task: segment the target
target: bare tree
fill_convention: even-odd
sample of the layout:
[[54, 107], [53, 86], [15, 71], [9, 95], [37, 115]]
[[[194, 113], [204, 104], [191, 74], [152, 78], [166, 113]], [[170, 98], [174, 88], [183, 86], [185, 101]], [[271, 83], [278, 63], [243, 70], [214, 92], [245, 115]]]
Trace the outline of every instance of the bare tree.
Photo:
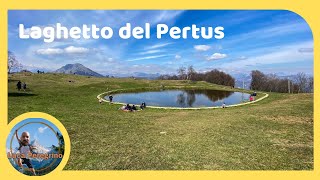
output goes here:
[[187, 75], [186, 74], [186, 68], [182, 66], [183, 67], [181, 67], [177, 70], [178, 72], [179, 77], [181, 80], [185, 80]]
[[301, 72], [302, 73], [298, 73], [295, 78], [295, 81], [298, 86], [299, 90], [298, 88], [298, 93], [301, 92], [306, 92], [307, 90], [308, 82], [308, 78], [306, 74]]
[[261, 72], [257, 70], [253, 71], [252, 71], [251, 75], [252, 77], [251, 86], [250, 88], [254, 90], [265, 90], [265, 87], [263, 86], [267, 86], [266, 80], [266, 76]]
[[159, 78], [159, 79], [164, 80], [178, 80], [178, 79], [182, 80], [189, 79], [187, 80], [200, 81], [205, 81], [210, 83], [228, 86], [234, 86], [235, 84], [235, 79], [230, 75], [219, 70], [215, 69], [211, 71], [203, 73], [199, 73], [194, 70], [193, 66], [189, 66], [188, 68], [188, 72], [186, 72], [186, 68], [185, 67], [181, 67], [177, 70], [178, 74], [178, 76], [176, 75], [171, 75], [173, 76], [167, 75], [161, 75]]
[[277, 76], [274, 74], [266, 75], [261, 72], [256, 70], [251, 72], [252, 78], [251, 85], [251, 89], [265, 91], [276, 92], [287, 93], [285, 92], [296, 93], [302, 92], [306, 93], [314, 91], [313, 90], [313, 79], [312, 77], [308, 77], [306, 74], [302, 73], [298, 73], [295, 77], [293, 81], [287, 78], [288, 79], [281, 78]]
[[192, 65], [191, 64], [188, 68], [187, 77], [188, 80], [193, 80], [194, 76], [196, 72]]
[[307, 89], [308, 87], [308, 92], [313, 93], [314, 87], [314, 78], [313, 77], [309, 77], [308, 80], [308, 84]]
[[18, 70], [22, 69], [22, 65], [17, 59], [13, 52], [9, 51], [8, 52], [8, 72], [9, 74], [14, 70], [20, 71]]

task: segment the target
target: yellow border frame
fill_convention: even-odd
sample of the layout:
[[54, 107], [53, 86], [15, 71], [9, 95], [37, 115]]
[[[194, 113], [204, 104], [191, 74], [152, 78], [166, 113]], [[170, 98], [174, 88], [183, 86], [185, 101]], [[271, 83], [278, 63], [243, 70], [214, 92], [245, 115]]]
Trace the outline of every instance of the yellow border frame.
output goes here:
[[[13, 169], [6, 157], [5, 148], [5, 144], [6, 138], [10, 130], [18, 119], [35, 117], [48, 119], [58, 126], [64, 135], [66, 143], [69, 139], [65, 130], [60, 122], [51, 116], [43, 113], [30, 113], [24, 114], [18, 117], [7, 126], [8, 115], [7, 78], [7, 61], [7, 11], [10, 9], [63, 9], [68, 10], [75, 9], [135, 9], [139, 10], [146, 9], [226, 9], [230, 10], [235, 9], [258, 9], [288, 10], [292, 11], [300, 15], [306, 20], [313, 32], [314, 38], [314, 93], [317, 95], [319, 87], [319, 69], [320, 23], [320, 14], [318, 8], [320, 3], [314, 0], [295, 1], [289, 0], [239, 0], [217, 1], [202, 0], [192, 1], [181, 1], [165, 0], [153, 2], [149, 0], [137, 0], [133, 1], [129, 0], [114, 1], [92, 0], [88, 1], [80, 0], [57, 0], [53, 1], [33, 0], [0, 0], [0, 80], [1, 84], [0, 89], [0, 144], [2, 145], [0, 149], [0, 177], [7, 179], [24, 179], [35, 178], [25, 176]], [[248, 180], [265, 179], [318, 179], [320, 175], [320, 133], [319, 108], [320, 96], [315, 96], [314, 97], [314, 170], [308, 171], [66, 171], [62, 171], [62, 167], [67, 163], [68, 152], [66, 152], [65, 157], [59, 166], [51, 173], [37, 178], [55, 179], [60, 178], [68, 178], [85, 179], [89, 178], [126, 179], [188, 179], [236, 179], [244, 179]], [[65, 149], [68, 150], [67, 144]]]

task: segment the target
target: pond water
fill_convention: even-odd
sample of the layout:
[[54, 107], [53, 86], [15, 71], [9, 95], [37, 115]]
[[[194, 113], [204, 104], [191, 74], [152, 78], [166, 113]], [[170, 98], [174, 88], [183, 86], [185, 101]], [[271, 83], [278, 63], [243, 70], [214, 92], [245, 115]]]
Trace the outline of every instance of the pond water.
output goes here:
[[[207, 107], [220, 106], [224, 103], [227, 105], [237, 104], [249, 100], [250, 94], [238, 92], [223, 91], [213, 90], [164, 90], [158, 91], [137, 92], [131, 93], [126, 93], [114, 94], [113, 102], [118, 102], [126, 104], [126, 103], [133, 104], [140, 104], [143, 102], [145, 102], [147, 106], [175, 107], [180, 107], [184, 108], [193, 107]], [[104, 98], [108, 100], [108, 95]]]

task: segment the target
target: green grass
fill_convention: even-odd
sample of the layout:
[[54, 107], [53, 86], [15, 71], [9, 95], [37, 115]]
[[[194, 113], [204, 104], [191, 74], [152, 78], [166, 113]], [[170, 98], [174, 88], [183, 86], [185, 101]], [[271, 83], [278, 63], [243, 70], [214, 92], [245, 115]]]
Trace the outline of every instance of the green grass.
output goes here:
[[[162, 85], [187, 87], [194, 86], [202, 88], [222, 89], [231, 90], [227, 87], [214, 85], [203, 82], [143, 80], [103, 78], [90, 78], [83, 76], [52, 74], [17, 74], [9, 76], [9, 121], [23, 113], [33, 111], [40, 111], [53, 115], [63, 123], [67, 130], [71, 139], [71, 155], [65, 169], [70, 170], [116, 170], [120, 169], [141, 170], [233, 170], [313, 170], [313, 94], [287, 94], [271, 93], [268, 98], [253, 104], [237, 107], [222, 109], [200, 110], [176, 110], [148, 109], [134, 113], [128, 113], [117, 110], [120, 106], [107, 104], [100, 105], [95, 97], [99, 94], [109, 90], [129, 88], [158, 88]], [[17, 80], [28, 83], [28, 92], [18, 92], [15, 88]], [[160, 134], [163, 130], [167, 134]]]

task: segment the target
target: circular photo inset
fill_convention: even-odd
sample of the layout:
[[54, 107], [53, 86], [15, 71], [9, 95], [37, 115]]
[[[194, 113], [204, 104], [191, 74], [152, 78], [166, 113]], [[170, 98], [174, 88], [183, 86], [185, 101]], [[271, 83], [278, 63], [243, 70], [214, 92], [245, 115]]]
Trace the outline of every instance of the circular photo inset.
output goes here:
[[22, 173], [26, 175], [35, 176], [41, 176], [49, 173], [55, 169], [60, 163], [64, 155], [65, 143], [63, 135], [55, 125], [49, 121], [41, 118], [29, 118], [22, 121], [15, 125], [13, 129], [11, 130], [6, 143], [7, 152], [7, 156], [10, 162], [15, 169]]

